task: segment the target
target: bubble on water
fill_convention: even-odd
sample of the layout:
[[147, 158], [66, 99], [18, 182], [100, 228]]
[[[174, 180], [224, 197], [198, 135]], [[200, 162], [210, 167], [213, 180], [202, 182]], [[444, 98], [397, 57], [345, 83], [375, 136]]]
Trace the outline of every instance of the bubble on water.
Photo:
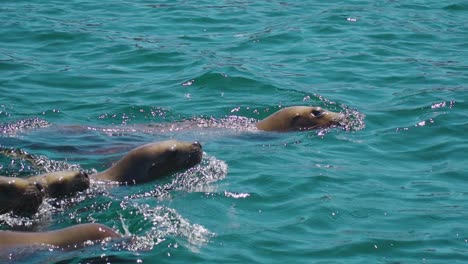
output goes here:
[[225, 190], [224, 194], [226, 197], [230, 197], [236, 199], [242, 198], [246, 198], [250, 196], [250, 194], [248, 193], [234, 193], [226, 191]]
[[190, 80], [188, 81], [187, 81], [183, 83], [182, 82], [182, 86], [190, 86], [196, 81], [194, 80]]

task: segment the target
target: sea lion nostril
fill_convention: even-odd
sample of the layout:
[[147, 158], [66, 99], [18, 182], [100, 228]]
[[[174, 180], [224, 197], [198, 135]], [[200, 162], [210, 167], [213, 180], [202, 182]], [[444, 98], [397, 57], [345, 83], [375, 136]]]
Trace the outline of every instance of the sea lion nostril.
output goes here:
[[196, 141], [192, 143], [194, 144], [193, 145], [201, 149], [202, 149], [202, 147], [200, 143]]
[[41, 183], [37, 182], [35, 182], [35, 185], [38, 190], [41, 191], [43, 190], [43, 187]]
[[82, 175], [86, 178], [89, 178], [89, 176], [86, 172], [82, 171], [80, 171], [81, 175]]

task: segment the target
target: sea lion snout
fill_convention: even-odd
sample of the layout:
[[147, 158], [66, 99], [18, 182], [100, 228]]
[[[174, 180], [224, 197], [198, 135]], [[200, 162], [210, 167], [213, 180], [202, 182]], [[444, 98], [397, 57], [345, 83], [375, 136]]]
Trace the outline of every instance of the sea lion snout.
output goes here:
[[345, 114], [341, 113], [329, 112], [327, 113], [331, 114], [331, 121], [334, 125], [343, 126], [347, 126], [345, 125], [349, 123], [349, 119], [348, 118]]
[[195, 164], [197, 164], [201, 162], [203, 154], [202, 147], [202, 145], [197, 141], [196, 141], [192, 143], [192, 154], [195, 154], [195, 158], [193, 159], [188, 159], [193, 161], [189, 162], [194, 165]]

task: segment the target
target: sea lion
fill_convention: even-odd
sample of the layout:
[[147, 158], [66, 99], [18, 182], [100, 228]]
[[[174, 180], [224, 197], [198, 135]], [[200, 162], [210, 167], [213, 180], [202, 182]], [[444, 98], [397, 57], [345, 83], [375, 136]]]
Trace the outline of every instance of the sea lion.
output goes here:
[[295, 106], [282, 109], [255, 124], [257, 129], [267, 131], [277, 131], [282, 132], [300, 130], [308, 130], [328, 127], [332, 125], [339, 125], [344, 118], [344, 115], [337, 113], [325, 110], [320, 107], [302, 106]]
[[83, 247], [85, 242], [90, 241], [99, 241], [108, 238], [120, 238], [121, 236], [114, 230], [102, 224], [90, 223], [86, 224], [80, 224], [59, 230], [43, 232], [31, 232], [9, 231], [0, 231], [0, 250], [13, 249], [20, 247], [36, 245], [49, 245], [59, 247], [64, 249], [71, 248], [73, 249]]
[[37, 212], [39, 206], [42, 202], [43, 198], [43, 193], [41, 192], [43, 188], [40, 183], [34, 183], [20, 178], [12, 177], [8, 177], [0, 176], [0, 214], [6, 213], [11, 211], [15, 214], [24, 216], [27, 215], [31, 215]]
[[35, 183], [40, 183], [44, 189], [44, 193], [46, 197], [54, 198], [58, 198], [71, 195], [77, 192], [83, 191], [89, 188], [90, 183], [89, 179], [88, 174], [82, 171], [59, 171], [31, 177], [25, 179], [29, 181]]
[[202, 146], [197, 142], [189, 142], [173, 140], [147, 144], [139, 147], [132, 150], [115, 164], [108, 169], [101, 173], [91, 175], [92, 179], [118, 182], [121, 184], [134, 184], [146, 182], [192, 167], [201, 162], [202, 156]]

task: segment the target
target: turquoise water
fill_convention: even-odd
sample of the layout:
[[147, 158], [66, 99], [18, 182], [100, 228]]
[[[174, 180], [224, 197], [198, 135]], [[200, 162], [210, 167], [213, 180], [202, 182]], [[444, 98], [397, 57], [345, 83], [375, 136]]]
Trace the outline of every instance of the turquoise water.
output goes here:
[[[102, 171], [133, 147], [149, 142], [173, 138], [201, 142], [206, 153], [203, 163], [191, 171], [145, 185], [108, 189], [95, 186], [88, 192], [72, 199], [46, 203], [36, 216], [25, 220], [10, 216], [0, 218], [2, 229], [51, 230], [79, 223], [96, 222], [105, 224], [134, 237], [131, 241], [118, 241], [69, 252], [43, 250], [17, 253], [15, 262], [86, 262], [175, 263], [465, 263], [468, 259], [467, 154], [468, 105], [468, 5], [463, 1], [282, 1], [48, 1], [1, 1], [0, 10], [0, 122], [7, 125], [37, 117], [52, 124], [48, 127], [10, 131], [0, 136], [2, 150], [25, 151], [44, 161], [41, 166], [32, 166], [28, 161], [8, 155], [0, 157], [0, 174], [21, 177], [45, 171], [78, 167], [90, 171]], [[293, 105], [317, 105], [330, 110], [350, 113], [364, 123], [347, 131], [337, 128], [326, 131], [279, 133], [257, 132], [233, 128], [166, 130], [146, 129], [154, 125], [170, 126], [184, 120], [213, 117], [219, 119], [232, 115], [261, 119], [281, 107]], [[85, 127], [114, 129], [107, 133]]]

